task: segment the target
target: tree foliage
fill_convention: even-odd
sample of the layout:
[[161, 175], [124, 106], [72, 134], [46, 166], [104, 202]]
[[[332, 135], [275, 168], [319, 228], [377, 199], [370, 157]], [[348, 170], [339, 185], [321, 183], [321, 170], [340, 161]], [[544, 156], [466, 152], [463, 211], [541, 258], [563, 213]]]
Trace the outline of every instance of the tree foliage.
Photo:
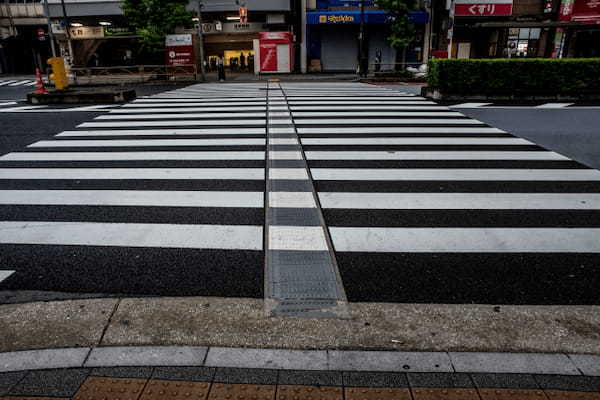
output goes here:
[[415, 32], [414, 25], [408, 22], [409, 12], [414, 10], [416, 7], [417, 0], [376, 0], [376, 3], [380, 9], [383, 9], [391, 15], [390, 20], [390, 25], [391, 33], [388, 39], [394, 48], [403, 48], [409, 45], [414, 40]]
[[148, 52], [158, 52], [163, 50], [165, 46], [164, 44], [165, 36], [174, 32], [177, 27], [189, 28], [193, 26], [193, 14], [186, 9], [187, 0], [123, 0], [121, 6], [125, 17], [127, 18], [129, 25], [135, 29], [137, 34], [141, 37], [141, 41]]

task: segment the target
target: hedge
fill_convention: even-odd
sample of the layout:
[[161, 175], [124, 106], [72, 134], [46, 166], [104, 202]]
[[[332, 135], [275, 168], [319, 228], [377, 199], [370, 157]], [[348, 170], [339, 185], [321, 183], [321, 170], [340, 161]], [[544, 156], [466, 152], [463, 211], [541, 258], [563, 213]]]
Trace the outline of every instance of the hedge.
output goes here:
[[600, 92], [600, 57], [591, 59], [478, 59], [474, 60], [452, 59], [433, 60], [429, 62], [428, 86], [439, 89], [444, 93], [451, 94], [486, 94], [545, 93], [559, 94], [564, 93]]

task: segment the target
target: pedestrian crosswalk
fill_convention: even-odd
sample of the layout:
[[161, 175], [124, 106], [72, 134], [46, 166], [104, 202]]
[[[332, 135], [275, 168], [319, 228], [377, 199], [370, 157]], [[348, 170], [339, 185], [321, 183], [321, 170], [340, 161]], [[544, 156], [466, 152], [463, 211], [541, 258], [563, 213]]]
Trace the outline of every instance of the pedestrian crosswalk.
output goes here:
[[[0, 241], [3, 250], [0, 259], [15, 272], [0, 288], [152, 294], [203, 294], [257, 297], [262, 296], [263, 240], [266, 132], [265, 121], [267, 91], [261, 89], [266, 84], [257, 84], [249, 97], [247, 86], [220, 92], [218, 110], [206, 99], [204, 89], [184, 89], [141, 99], [81, 125], [76, 129], [59, 133], [51, 140], [42, 140], [31, 144], [25, 149], [0, 156]], [[199, 103], [192, 112], [176, 106], [181, 94], [189, 101]], [[253, 102], [252, 113], [241, 110], [239, 98]], [[63, 261], [49, 259], [49, 254], [60, 254]], [[46, 256], [32, 261], [32, 255], [41, 253]], [[161, 129], [146, 128], [147, 120], [152, 120], [151, 125]]]
[[0, 87], [5, 87], [30, 86], [34, 86], [37, 82], [33, 79], [0, 79]]
[[[332, 293], [339, 282], [335, 298], [356, 301], [541, 304], [599, 304], [593, 282], [600, 282], [600, 173], [559, 154], [420, 97], [380, 87], [355, 83], [264, 83], [199, 84], [138, 99], [56, 135], [0, 157], [0, 269], [16, 271], [0, 283], [0, 289], [18, 289], [162, 295], [203, 295], [263, 297], [265, 283], [275, 295], [306, 293]], [[265, 265], [286, 264], [265, 274]]]

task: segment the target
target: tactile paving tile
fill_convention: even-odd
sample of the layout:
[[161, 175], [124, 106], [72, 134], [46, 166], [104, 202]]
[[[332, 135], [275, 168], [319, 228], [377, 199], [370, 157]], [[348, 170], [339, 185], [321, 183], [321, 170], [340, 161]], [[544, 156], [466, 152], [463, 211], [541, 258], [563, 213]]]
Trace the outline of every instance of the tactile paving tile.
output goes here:
[[460, 388], [413, 388], [412, 393], [415, 400], [481, 400], [476, 389]]
[[239, 384], [228, 384], [214, 383], [211, 388], [208, 400], [275, 400], [275, 385], [261, 385]]
[[345, 388], [345, 400], [412, 400], [409, 388], [379, 388], [357, 387], [355, 388]]
[[180, 381], [160, 380], [153, 379], [148, 382], [140, 399], [141, 400], [176, 400], [180, 399], [199, 400], [205, 400], [208, 396], [210, 388], [210, 384], [205, 382], [194, 382]]
[[147, 381], [146, 379], [115, 378], [95, 377], [88, 377], [79, 390], [73, 398], [75, 400], [138, 400]]
[[520, 389], [478, 389], [480, 396], [482, 400], [515, 400], [520, 399], [527, 400], [546, 400], [548, 399], [545, 394], [542, 390]]
[[546, 390], [544, 391], [550, 400], [600, 400], [600, 393], [594, 392], [567, 391], [561, 390]]
[[342, 388], [338, 387], [320, 386], [283, 385], [279, 385], [277, 388], [277, 395], [276, 400], [343, 400], [343, 393]]

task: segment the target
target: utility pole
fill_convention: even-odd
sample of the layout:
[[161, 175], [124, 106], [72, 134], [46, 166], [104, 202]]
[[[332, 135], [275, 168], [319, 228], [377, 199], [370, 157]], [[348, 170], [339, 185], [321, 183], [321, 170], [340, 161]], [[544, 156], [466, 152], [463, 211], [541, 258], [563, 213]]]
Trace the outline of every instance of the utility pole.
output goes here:
[[49, 11], [48, 0], [44, 0], [44, 11], [47, 17], [48, 32], [49, 36], [49, 40], [51, 45], [52, 57], [56, 57], [56, 50], [54, 40], [54, 36], [52, 30], [51, 20]]
[[307, 0], [301, 0], [301, 28], [300, 26], [301, 32], [301, 42], [300, 63], [300, 67], [302, 75], [307, 73], [307, 26], [306, 22], [307, 14]]
[[203, 5], [202, 0], [198, 0], [198, 33], [199, 51], [200, 63], [201, 81], [204, 82], [206, 81], [205, 69], [204, 60], [204, 43], [203, 30], [202, 9]]
[[361, 19], [360, 23], [359, 46], [359, 76], [367, 76], [367, 56], [365, 53], [365, 0], [361, 0], [360, 11]]
[[[72, 65], [73, 59], [71, 38], [70, 29], [70, 25], [65, 4], [65, 0], [61, 0], [62, 11], [63, 17], [63, 23], [65, 27], [65, 32], [67, 40], [67, 51], [69, 56], [67, 59], [65, 56], [65, 60], [68, 68]], [[64, 53], [63, 56], [64, 57]]]

